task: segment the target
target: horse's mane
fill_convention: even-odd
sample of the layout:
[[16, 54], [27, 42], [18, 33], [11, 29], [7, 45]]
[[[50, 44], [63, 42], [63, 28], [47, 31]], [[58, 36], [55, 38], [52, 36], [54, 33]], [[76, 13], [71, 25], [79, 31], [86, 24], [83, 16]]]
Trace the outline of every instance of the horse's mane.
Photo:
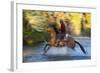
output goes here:
[[59, 32], [59, 31], [55, 25], [49, 24], [49, 26], [48, 27], [53, 29], [57, 35]]

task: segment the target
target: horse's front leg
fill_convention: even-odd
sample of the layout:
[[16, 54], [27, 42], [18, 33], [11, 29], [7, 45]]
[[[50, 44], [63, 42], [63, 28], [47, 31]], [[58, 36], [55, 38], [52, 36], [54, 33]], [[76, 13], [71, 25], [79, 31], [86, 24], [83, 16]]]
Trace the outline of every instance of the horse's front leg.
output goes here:
[[48, 44], [46, 44], [43, 50], [44, 50], [43, 54], [46, 54], [49, 49], [50, 49], [50, 45]]

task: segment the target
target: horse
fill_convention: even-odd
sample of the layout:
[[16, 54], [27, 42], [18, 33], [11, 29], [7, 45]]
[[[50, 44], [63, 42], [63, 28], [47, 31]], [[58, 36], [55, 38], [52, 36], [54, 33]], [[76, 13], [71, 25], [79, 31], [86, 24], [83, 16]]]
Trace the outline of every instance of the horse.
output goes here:
[[[84, 54], [86, 54], [86, 52], [83, 46], [77, 41], [74, 38], [71, 37], [66, 30], [67, 27], [65, 28], [65, 26], [68, 26], [63, 23], [63, 21], [60, 21], [62, 26], [63, 26], [63, 28], [62, 27], [60, 31], [56, 27], [51, 24], [51, 25], [49, 25], [49, 27], [47, 28], [47, 32], [50, 33], [50, 38], [47, 43], [47, 41], [45, 47], [44, 47], [44, 53], [43, 54], [45, 54], [52, 46], [55, 46], [55, 47], [62, 47], [62, 46], [66, 46], [74, 50], [76, 46], [77, 43]], [[64, 25], [62, 25], [62, 22]], [[64, 29], [64, 30], [63, 30]], [[66, 32], [67, 32], [67, 33]]]

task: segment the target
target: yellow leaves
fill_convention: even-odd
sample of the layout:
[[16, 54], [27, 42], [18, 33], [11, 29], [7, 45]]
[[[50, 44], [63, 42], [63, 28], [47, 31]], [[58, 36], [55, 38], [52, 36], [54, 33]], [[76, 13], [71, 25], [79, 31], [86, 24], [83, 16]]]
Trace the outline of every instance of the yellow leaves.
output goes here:
[[91, 14], [89, 13], [87, 13], [85, 18], [87, 21], [85, 28], [86, 26], [86, 28], [90, 28], [91, 26]]
[[74, 28], [74, 33], [77, 35], [79, 35], [81, 31], [81, 29], [80, 31], [81, 26], [80, 22], [81, 23], [80, 13], [71, 13], [72, 17], [72, 20], [71, 20], [74, 27], [73, 30]]
[[33, 17], [27, 21], [29, 21], [29, 24], [34, 24], [35, 22], [34, 17]]
[[27, 15], [26, 18], [28, 22], [29, 26], [30, 24], [32, 28], [38, 31], [43, 31], [44, 30], [46, 25], [47, 25], [46, 20], [46, 18], [42, 16], [33, 16]]
[[87, 13], [77, 12], [62, 12], [58, 11], [60, 12], [54, 11], [56, 12], [50, 11], [39, 11], [25, 10], [27, 11], [23, 11], [27, 13], [25, 13], [26, 15], [26, 17], [25, 17], [28, 22], [29, 26], [30, 24], [33, 30], [34, 29], [38, 31], [44, 31], [47, 25], [51, 23], [56, 23], [58, 28], [60, 28], [60, 24], [61, 25], [59, 21], [62, 19], [63, 20], [69, 19], [70, 20], [72, 24], [71, 24], [73, 31], [72, 32], [76, 35], [80, 35], [81, 31], [82, 24], [81, 26], [82, 22], [82, 18], [83, 20], [84, 28], [90, 28], [91, 26], [90, 27], [91, 21], [91, 13]]

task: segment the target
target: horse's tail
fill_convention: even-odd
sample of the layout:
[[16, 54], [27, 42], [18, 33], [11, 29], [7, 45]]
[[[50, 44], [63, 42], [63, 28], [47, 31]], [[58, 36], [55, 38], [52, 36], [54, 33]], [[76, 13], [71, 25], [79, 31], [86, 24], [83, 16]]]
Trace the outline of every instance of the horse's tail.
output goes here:
[[86, 52], [83, 46], [77, 41], [74, 42], [77, 43], [80, 47], [83, 53], [86, 54]]

